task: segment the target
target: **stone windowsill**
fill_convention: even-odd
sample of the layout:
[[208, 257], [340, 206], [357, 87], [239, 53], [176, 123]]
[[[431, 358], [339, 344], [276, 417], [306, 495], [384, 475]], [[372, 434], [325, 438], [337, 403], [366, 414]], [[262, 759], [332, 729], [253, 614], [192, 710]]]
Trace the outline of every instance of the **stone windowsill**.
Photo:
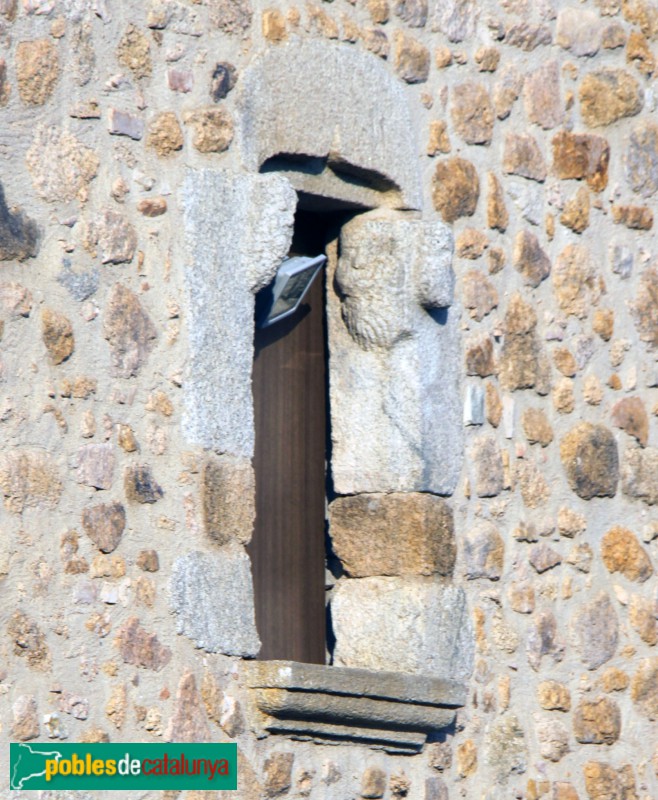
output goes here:
[[466, 686], [455, 681], [426, 676], [300, 663], [289, 661], [243, 662], [243, 679], [250, 691], [250, 714], [255, 730], [262, 735], [269, 733], [286, 735], [292, 738], [335, 743], [359, 743], [397, 753], [415, 753], [421, 750], [429, 734], [448, 726], [455, 720], [455, 709], [463, 706], [466, 699]]

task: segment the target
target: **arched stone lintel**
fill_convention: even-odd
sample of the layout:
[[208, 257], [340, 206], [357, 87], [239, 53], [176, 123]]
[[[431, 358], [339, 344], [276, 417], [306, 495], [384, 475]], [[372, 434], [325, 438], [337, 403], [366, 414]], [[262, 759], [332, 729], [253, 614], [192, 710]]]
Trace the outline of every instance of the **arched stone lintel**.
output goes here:
[[348, 172], [351, 166], [358, 175], [378, 176], [397, 187], [395, 207], [420, 210], [422, 199], [419, 163], [412, 117], [404, 90], [379, 58], [346, 45], [315, 40], [304, 42], [292, 40], [286, 44], [271, 48], [257, 56], [245, 71], [240, 82], [238, 102], [238, 143], [243, 164], [250, 171], [258, 171], [268, 159], [282, 155], [325, 159], [339, 171]]

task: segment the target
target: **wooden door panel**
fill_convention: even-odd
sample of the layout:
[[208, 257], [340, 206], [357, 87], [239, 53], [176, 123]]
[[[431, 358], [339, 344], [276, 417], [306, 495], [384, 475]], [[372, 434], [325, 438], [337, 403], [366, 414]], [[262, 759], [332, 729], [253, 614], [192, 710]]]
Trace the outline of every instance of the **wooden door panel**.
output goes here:
[[257, 628], [262, 642], [260, 659], [287, 659], [312, 663], [325, 663], [325, 608], [324, 577], [326, 387], [323, 280], [318, 276], [300, 309], [292, 317], [256, 333], [256, 353], [253, 371], [255, 429], [256, 525], [249, 549], [254, 577]]

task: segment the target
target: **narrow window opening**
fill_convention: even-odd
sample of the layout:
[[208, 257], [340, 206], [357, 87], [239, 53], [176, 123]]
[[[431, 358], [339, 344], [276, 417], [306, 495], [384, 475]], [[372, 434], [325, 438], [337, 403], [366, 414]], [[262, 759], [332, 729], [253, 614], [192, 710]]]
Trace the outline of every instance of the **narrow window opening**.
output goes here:
[[[256, 623], [262, 645], [258, 658], [265, 660], [280, 659], [323, 664], [327, 661], [327, 635], [325, 590], [326, 546], [326, 510], [330, 438], [328, 395], [328, 355], [325, 305], [326, 271], [321, 270], [295, 313], [268, 327], [256, 329], [253, 377], [255, 432], [256, 524], [249, 550], [254, 580]], [[315, 206], [301, 198], [296, 217], [290, 256], [319, 256], [347, 217], [344, 211], [326, 210], [322, 213], [306, 210], [305, 206]]]

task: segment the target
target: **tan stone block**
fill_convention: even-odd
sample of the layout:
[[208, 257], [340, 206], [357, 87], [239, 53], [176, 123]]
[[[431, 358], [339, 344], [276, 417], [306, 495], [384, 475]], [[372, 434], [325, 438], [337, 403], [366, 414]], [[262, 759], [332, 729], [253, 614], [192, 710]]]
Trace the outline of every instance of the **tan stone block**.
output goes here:
[[611, 207], [613, 223], [617, 224], [621, 224], [632, 230], [651, 230], [653, 223], [653, 212], [648, 206], [626, 205], [618, 205], [616, 204]]
[[493, 102], [497, 117], [502, 120], [508, 117], [511, 112], [512, 106], [517, 99], [522, 89], [524, 78], [518, 69], [512, 64], [507, 64], [500, 72], [498, 76], [498, 80], [494, 85], [492, 95]]
[[456, 761], [458, 774], [463, 778], [470, 776], [477, 770], [477, 748], [473, 740], [469, 739], [457, 746], [456, 755]]
[[628, 37], [626, 48], [626, 61], [630, 64], [634, 64], [638, 71], [646, 77], [650, 77], [656, 69], [656, 61], [653, 55], [647, 39], [640, 31], [631, 31]]
[[522, 230], [515, 236], [513, 254], [513, 266], [523, 277], [526, 284], [536, 288], [550, 274], [551, 268], [550, 260], [540, 245], [536, 236], [528, 230]]
[[129, 377], [137, 374], [151, 349], [156, 336], [155, 327], [135, 294], [122, 284], [115, 284], [110, 293], [106, 306], [103, 323], [103, 332], [110, 345], [113, 371], [116, 376]]
[[487, 210], [487, 224], [489, 228], [498, 230], [502, 233], [506, 231], [509, 221], [509, 215], [505, 203], [503, 190], [499, 180], [493, 172], [489, 172], [487, 177], [488, 181]]
[[442, 161], [437, 164], [433, 180], [432, 196], [435, 209], [440, 212], [445, 222], [451, 223], [461, 217], [473, 215], [477, 205], [480, 189], [477, 171], [471, 162], [458, 157]]
[[51, 654], [44, 634], [36, 623], [21, 611], [16, 611], [12, 615], [7, 626], [7, 631], [13, 646], [13, 654], [19, 658], [25, 658], [29, 667], [37, 671], [48, 672], [51, 668]]
[[613, 50], [622, 47], [626, 44], [627, 38], [626, 30], [622, 24], [618, 22], [612, 22], [602, 30], [601, 39], [601, 47], [604, 49]]
[[658, 720], [658, 657], [642, 659], [632, 680], [631, 689], [631, 697], [640, 713], [652, 720]]
[[33, 696], [23, 695], [19, 695], [14, 702], [12, 706], [12, 722], [11, 735], [12, 739], [22, 741], [28, 741], [39, 737], [40, 733], [40, 729], [36, 698]]
[[125, 511], [122, 505], [117, 503], [101, 504], [84, 509], [82, 516], [82, 523], [84, 530], [97, 547], [104, 553], [112, 552], [118, 545], [121, 540], [125, 526]]
[[452, 575], [456, 554], [452, 512], [446, 502], [429, 494], [410, 493], [382, 495], [367, 494], [338, 498], [329, 505], [329, 529], [334, 551], [351, 577], [364, 577], [382, 575]]
[[493, 106], [488, 93], [483, 85], [470, 82], [456, 85], [452, 91], [451, 113], [454, 127], [459, 136], [468, 144], [489, 144], [492, 138], [495, 118]]
[[560, 124], [564, 115], [564, 106], [561, 95], [559, 66], [556, 61], [552, 61], [527, 74], [524, 83], [524, 102], [526, 113], [530, 122], [535, 123], [547, 130], [554, 128]]
[[629, 619], [630, 623], [643, 641], [652, 647], [658, 643], [658, 623], [656, 619], [656, 614], [658, 610], [656, 602], [644, 597], [633, 594], [629, 604]]
[[603, 536], [601, 548], [602, 559], [609, 572], [614, 573], [619, 572], [630, 581], [644, 582], [653, 575], [653, 568], [649, 557], [645, 550], [640, 544], [636, 536], [629, 530], [620, 526], [614, 526]]
[[552, 138], [553, 160], [552, 170], [561, 180], [574, 179], [585, 179], [592, 190], [599, 193], [607, 186], [608, 178], [608, 168], [610, 156], [610, 147], [606, 139], [600, 136], [591, 134], [577, 134], [567, 131], [560, 131]]
[[398, 30], [394, 35], [394, 58], [393, 63], [395, 71], [401, 79], [408, 83], [414, 83], [425, 82], [429, 76], [430, 56], [429, 51], [423, 44], [412, 37]]
[[551, 680], [539, 683], [538, 690], [538, 701], [540, 706], [546, 710], [557, 710], [565, 712], [570, 710], [571, 706], [571, 696], [567, 687], [559, 682]]
[[275, 797], [288, 792], [292, 782], [292, 769], [294, 761], [294, 754], [291, 752], [283, 752], [279, 751], [271, 754], [265, 761], [263, 771], [263, 785], [266, 797]]
[[559, 371], [566, 377], [572, 378], [576, 375], [577, 369], [577, 363], [575, 358], [569, 349], [564, 347], [560, 347], [555, 350], [553, 354], [554, 362]]
[[154, 149], [159, 156], [166, 157], [182, 149], [184, 141], [183, 137], [183, 133], [175, 113], [171, 111], [158, 113], [150, 122], [146, 144]]
[[458, 257], [474, 260], [480, 257], [488, 246], [489, 241], [487, 235], [483, 232], [473, 228], [466, 228], [457, 238], [455, 244], [455, 251]]
[[610, 340], [614, 331], [614, 309], [602, 309], [600, 308], [595, 310], [593, 317], [592, 326], [595, 333], [600, 336], [601, 339], [606, 342]]
[[266, 9], [262, 15], [262, 32], [265, 39], [270, 42], [275, 43], [279, 43], [283, 41], [287, 38], [286, 20], [282, 12], [277, 9]]
[[585, 187], [580, 187], [574, 196], [566, 202], [564, 209], [560, 217], [560, 222], [565, 226], [569, 228], [576, 233], [580, 234], [589, 227], [590, 207], [590, 198], [588, 189]]
[[547, 172], [545, 161], [538, 144], [535, 138], [529, 134], [506, 133], [503, 161], [503, 171], [507, 173], [521, 176], [533, 180], [541, 182], [545, 180]]
[[499, 393], [494, 384], [488, 381], [485, 388], [485, 407], [487, 420], [494, 428], [498, 427], [502, 418], [502, 404]]
[[42, 323], [42, 337], [52, 364], [58, 365], [69, 358], [72, 354], [74, 349], [74, 339], [73, 330], [70, 321], [62, 314], [48, 308], [44, 308], [41, 315]]
[[600, 380], [596, 375], [591, 374], [586, 376], [585, 377], [583, 387], [583, 399], [590, 405], [598, 405], [602, 402], [603, 396], [603, 389]]
[[451, 145], [447, 131], [447, 127], [445, 121], [430, 121], [430, 127], [428, 144], [427, 149], [427, 155], [434, 156], [443, 153], [443, 154], [451, 152]]
[[146, 36], [134, 25], [130, 24], [126, 29], [117, 47], [117, 57], [119, 64], [132, 72], [135, 78], [139, 79], [150, 76], [152, 72], [152, 62], [150, 52], [150, 45]]
[[560, 307], [566, 314], [584, 318], [597, 303], [600, 297], [602, 289], [600, 279], [588, 248], [583, 245], [570, 244], [565, 247], [557, 258], [553, 271], [553, 287], [556, 299]]
[[489, 267], [488, 265], [489, 274], [496, 274], [502, 270], [506, 264], [506, 256], [504, 250], [499, 247], [491, 247], [488, 252], [488, 257]]
[[641, 111], [644, 101], [643, 92], [638, 82], [628, 73], [623, 70], [615, 69], [603, 69], [587, 74], [580, 85], [579, 96], [582, 118], [589, 127], [597, 127], [609, 125], [619, 119], [637, 114]]
[[558, 413], [564, 414], [568, 414], [572, 413], [575, 407], [575, 398], [573, 388], [573, 381], [567, 378], [561, 378], [554, 386], [552, 393], [553, 406]]
[[600, 697], [592, 701], [581, 701], [575, 709], [573, 718], [574, 736], [578, 742], [586, 744], [604, 744], [611, 745], [619, 739], [621, 728], [621, 713], [617, 704], [612, 700], [606, 697]]
[[539, 443], [544, 447], [551, 443], [554, 437], [553, 430], [543, 410], [539, 408], [530, 408], [525, 410], [522, 416], [522, 424], [526, 437], [531, 444], [535, 443]]
[[595, 425], [585, 422], [576, 426], [563, 438], [560, 449], [562, 463], [573, 491], [585, 500], [594, 497], [615, 496], [619, 475], [619, 462], [616, 442], [610, 431], [602, 425]]
[[211, 742], [211, 736], [207, 716], [202, 698], [197, 688], [196, 679], [193, 672], [189, 671], [184, 673], [179, 682], [173, 713], [165, 735], [165, 741], [188, 742]]
[[470, 450], [470, 457], [475, 473], [475, 491], [478, 497], [488, 497], [497, 496], [503, 489], [504, 478], [503, 473], [503, 466], [500, 448], [493, 436], [485, 436], [475, 439]]
[[531, 581], [515, 581], [511, 583], [507, 591], [507, 594], [510, 606], [516, 613], [529, 614], [533, 612], [535, 608], [535, 592]]
[[643, 446], [647, 445], [649, 433], [649, 418], [644, 403], [640, 397], [637, 396], [633, 397], [626, 397], [616, 403], [612, 409], [612, 420], [614, 425], [623, 430], [638, 441]]
[[495, 365], [493, 355], [493, 339], [487, 334], [469, 339], [466, 343], [465, 350], [465, 362], [467, 375], [476, 375], [480, 377], [486, 377], [495, 373]]
[[384, 24], [389, 20], [390, 14], [389, 4], [387, 0], [368, 0], [367, 4], [367, 8], [373, 23], [379, 25]]
[[567, 538], [573, 538], [578, 534], [586, 530], [587, 525], [587, 521], [585, 516], [573, 510], [566, 507], [561, 507], [558, 512], [557, 522], [559, 531], [561, 535]]
[[653, 266], [645, 270], [640, 279], [640, 285], [635, 300], [632, 305], [634, 320], [642, 341], [646, 342], [651, 350], [658, 349], [658, 303], [656, 299], [658, 295], [658, 267]]
[[479, 71], [484, 72], [495, 72], [499, 64], [501, 55], [498, 48], [489, 46], [481, 46], [475, 53], [474, 59]]
[[33, 105], [42, 105], [51, 97], [60, 73], [58, 50], [55, 44], [46, 39], [19, 42], [16, 48], [16, 71], [19, 93], [23, 102]]
[[630, 682], [630, 678], [627, 673], [620, 669], [615, 667], [610, 667], [604, 671], [599, 680], [599, 684], [602, 690], [607, 693], [615, 691], [622, 691], [629, 687]]
[[7, 448], [7, 452], [0, 458], [0, 488], [4, 496], [4, 503], [7, 510], [13, 513], [21, 513], [25, 507], [53, 508], [58, 504], [62, 490], [62, 483], [52, 459], [45, 453], [40, 451], [11, 450]]
[[204, 527], [209, 538], [218, 545], [224, 545], [232, 541], [247, 544], [251, 539], [255, 517], [255, 480], [252, 465], [246, 460], [224, 456], [210, 458], [203, 467], [201, 478], [201, 498]]
[[387, 780], [387, 776], [385, 771], [379, 767], [375, 766], [370, 766], [364, 772], [361, 779], [361, 789], [360, 794], [362, 798], [382, 798], [386, 790]]
[[479, 321], [489, 314], [498, 304], [498, 293], [492, 282], [481, 272], [477, 270], [470, 270], [462, 277], [462, 301], [465, 307], [471, 311], [471, 316]]
[[159, 671], [171, 661], [172, 653], [168, 647], [161, 645], [155, 633], [149, 633], [141, 624], [138, 618], [133, 616], [127, 619], [118, 631], [114, 643], [119, 651], [124, 663], [155, 671]]
[[105, 708], [105, 714], [115, 727], [119, 730], [122, 728], [126, 718], [128, 702], [128, 697], [127, 690], [125, 685], [118, 685], [113, 688]]

